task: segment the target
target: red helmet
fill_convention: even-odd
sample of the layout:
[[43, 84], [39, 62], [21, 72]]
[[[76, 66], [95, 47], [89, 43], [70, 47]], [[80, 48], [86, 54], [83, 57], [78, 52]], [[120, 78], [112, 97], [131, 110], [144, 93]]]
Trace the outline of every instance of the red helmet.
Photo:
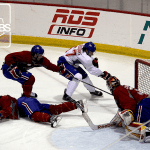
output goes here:
[[114, 76], [112, 76], [109, 78], [108, 79], [106, 83], [107, 86], [112, 93], [114, 89], [115, 88], [120, 85], [120, 80]]

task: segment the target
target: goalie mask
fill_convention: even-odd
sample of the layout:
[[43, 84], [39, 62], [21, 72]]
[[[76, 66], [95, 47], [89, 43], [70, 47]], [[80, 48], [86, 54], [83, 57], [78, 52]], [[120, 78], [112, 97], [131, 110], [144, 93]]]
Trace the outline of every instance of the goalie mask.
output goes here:
[[115, 88], [120, 85], [120, 80], [114, 76], [112, 76], [109, 78], [108, 79], [106, 83], [107, 86], [112, 93], [114, 89]]

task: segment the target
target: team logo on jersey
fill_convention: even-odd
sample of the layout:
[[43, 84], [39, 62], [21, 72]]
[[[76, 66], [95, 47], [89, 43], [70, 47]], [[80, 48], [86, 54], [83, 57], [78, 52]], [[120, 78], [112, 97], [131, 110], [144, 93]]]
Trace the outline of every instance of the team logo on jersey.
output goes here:
[[49, 29], [48, 34], [55, 35], [72, 36], [76, 37], [91, 38], [93, 34], [95, 28], [94, 28], [97, 23], [100, 12], [96, 11], [97, 12], [82, 10], [58, 9], [57, 9], [52, 21], [52, 24]]

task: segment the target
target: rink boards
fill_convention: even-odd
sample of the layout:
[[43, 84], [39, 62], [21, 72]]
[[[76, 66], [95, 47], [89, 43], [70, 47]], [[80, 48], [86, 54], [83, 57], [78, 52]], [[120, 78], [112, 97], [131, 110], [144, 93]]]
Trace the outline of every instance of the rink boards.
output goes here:
[[119, 11], [102, 9], [88, 8], [82, 7], [66, 6], [45, 4], [39, 5], [41, 4], [25, 3], [14, 3], [10, 3], [11, 7], [11, 25], [12, 43], [31, 44], [38, 44], [50, 46], [70, 47], [89, 41], [93, 41], [96, 45], [98, 51], [119, 54], [127, 55], [136, 57], [149, 58], [149, 38], [150, 16], [136, 13], [123, 12]]

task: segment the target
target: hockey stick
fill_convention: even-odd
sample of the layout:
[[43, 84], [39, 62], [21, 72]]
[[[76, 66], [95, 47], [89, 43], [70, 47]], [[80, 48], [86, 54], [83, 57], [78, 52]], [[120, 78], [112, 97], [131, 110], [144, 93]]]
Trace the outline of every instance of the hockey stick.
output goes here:
[[74, 77], [73, 76], [74, 79], [79, 80], [79, 81], [84, 83], [97, 89], [106, 93], [110, 95], [112, 95], [112, 94], [101, 89], [97, 87], [95, 87], [95, 86], [81, 80]]
[[81, 80], [75, 77], [74, 76], [69, 70], [65, 68], [70, 74], [73, 78], [88, 85], [93, 87], [97, 89], [106, 93], [110, 95], [112, 95], [112, 94], [101, 89], [97, 87], [95, 87], [95, 86]]
[[98, 125], [94, 125], [87, 113], [83, 112], [85, 113], [82, 113], [83, 118], [84, 118], [92, 130], [96, 130], [105, 128], [110, 127], [115, 125], [111, 123], [107, 123]]

